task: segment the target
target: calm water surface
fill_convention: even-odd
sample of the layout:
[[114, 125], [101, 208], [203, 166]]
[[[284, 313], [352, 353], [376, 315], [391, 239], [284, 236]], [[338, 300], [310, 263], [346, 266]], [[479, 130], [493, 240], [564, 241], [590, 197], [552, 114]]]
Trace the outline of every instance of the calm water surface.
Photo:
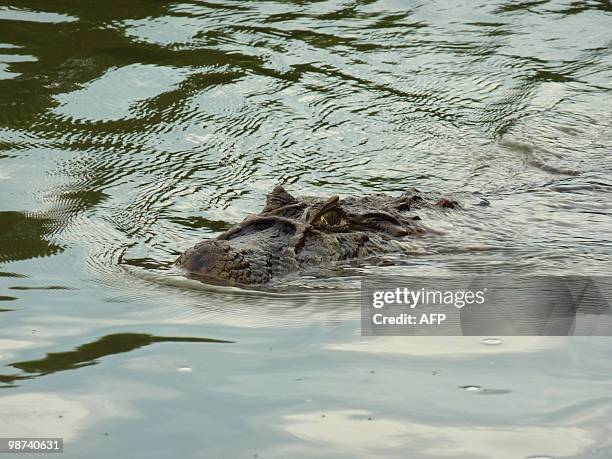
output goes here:
[[[205, 458], [591, 458], [612, 458], [612, 342], [606, 338], [468, 338], [367, 338], [359, 336], [359, 274], [377, 271], [440, 275], [479, 273], [607, 274], [612, 264], [612, 4], [608, 1], [529, 1], [459, 2], [367, 1], [155, 2], [2, 0], [0, 10], [0, 436], [64, 436], [66, 457]], [[325, 195], [382, 191], [396, 194], [412, 186], [449, 193], [466, 204], [464, 212], [423, 217], [444, 234], [409, 242], [416, 255], [394, 268], [361, 267], [330, 279], [299, 279], [277, 291], [260, 292], [209, 286], [185, 279], [169, 265], [182, 250], [259, 210], [267, 192], [279, 182], [295, 193]], [[491, 206], [476, 206], [483, 197]]]

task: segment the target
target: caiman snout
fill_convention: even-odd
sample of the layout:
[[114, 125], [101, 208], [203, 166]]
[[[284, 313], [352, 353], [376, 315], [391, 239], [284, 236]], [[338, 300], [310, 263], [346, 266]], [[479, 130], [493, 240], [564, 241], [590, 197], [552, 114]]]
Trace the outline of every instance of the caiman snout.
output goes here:
[[205, 240], [183, 253], [176, 261], [176, 265], [197, 276], [209, 280], [214, 280], [226, 283], [243, 284], [259, 284], [267, 282], [270, 277], [269, 263], [266, 255], [259, 251], [241, 250], [236, 250], [225, 241], [221, 240]]

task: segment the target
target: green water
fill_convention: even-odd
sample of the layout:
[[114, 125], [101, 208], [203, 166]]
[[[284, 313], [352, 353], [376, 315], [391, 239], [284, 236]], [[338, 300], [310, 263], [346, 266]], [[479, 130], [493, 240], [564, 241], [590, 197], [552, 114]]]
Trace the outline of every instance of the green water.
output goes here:
[[[0, 436], [64, 437], [64, 457], [205, 458], [509, 458], [612, 458], [612, 343], [609, 338], [503, 338], [500, 345], [486, 345], [474, 337], [360, 337], [358, 276], [375, 272], [427, 275], [484, 273], [608, 275], [612, 261], [612, 5], [607, 1], [499, 1], [495, 2], [329, 1], [202, 2], [0, 0]], [[431, 214], [423, 219], [443, 234], [408, 242], [416, 255], [397, 266], [363, 266], [333, 278], [300, 279], [278, 292], [207, 286], [185, 278], [170, 265], [179, 253], [204, 238], [212, 237], [263, 206], [266, 194], [279, 182], [294, 194], [345, 195], [378, 191], [398, 193], [412, 186], [450, 194], [468, 205], [450, 218]], [[491, 206], [471, 206], [483, 197]]]

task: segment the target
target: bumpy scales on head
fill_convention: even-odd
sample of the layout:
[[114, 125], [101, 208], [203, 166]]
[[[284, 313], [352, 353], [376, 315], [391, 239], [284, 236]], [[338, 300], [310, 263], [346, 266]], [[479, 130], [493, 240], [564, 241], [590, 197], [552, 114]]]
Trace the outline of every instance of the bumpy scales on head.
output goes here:
[[215, 239], [205, 240], [184, 252], [175, 263], [191, 274], [206, 280], [239, 285], [265, 284], [290, 272], [307, 272], [319, 268], [332, 268], [340, 262], [351, 260], [362, 260], [398, 250], [402, 246], [396, 242], [408, 236], [416, 236], [426, 231], [413, 210], [426, 206], [456, 208], [459, 204], [447, 199], [426, 199], [416, 190], [411, 190], [396, 198], [382, 193], [340, 199], [337, 195], [327, 199], [307, 196], [295, 198], [281, 186], [277, 186], [267, 197], [266, 205], [259, 214], [250, 216]]

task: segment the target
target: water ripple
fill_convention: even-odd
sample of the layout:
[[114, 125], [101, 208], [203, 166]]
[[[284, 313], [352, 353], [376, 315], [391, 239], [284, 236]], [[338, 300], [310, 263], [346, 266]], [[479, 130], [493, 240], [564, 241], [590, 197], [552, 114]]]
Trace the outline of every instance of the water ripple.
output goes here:
[[[175, 2], [153, 7], [137, 2], [119, 13], [59, 5], [42, 13], [26, 6], [2, 8], [4, 29], [0, 33], [1, 91], [8, 96], [0, 102], [0, 161], [37, 157], [48, 170], [32, 191], [40, 205], [25, 203], [23, 207], [46, 219], [47, 243], [54, 247], [81, 247], [87, 254], [86, 268], [97, 277], [115, 282], [126, 274], [116, 267], [121, 258], [139, 260], [141, 265], [161, 269], [183, 248], [232, 224], [260, 208], [266, 193], [279, 182], [297, 193], [347, 195], [370, 191], [400, 192], [414, 185], [426, 190], [457, 191], [468, 205], [465, 212], [449, 221], [445, 215], [423, 215], [444, 232], [443, 238], [411, 242], [416, 258], [413, 265], [435, 270], [557, 271], [570, 259], [584, 272], [600, 272], [611, 257], [606, 245], [607, 189], [606, 172], [611, 166], [608, 152], [612, 144], [609, 84], [612, 68], [607, 23], [609, 8], [602, 3], [514, 2], [450, 6], [441, 2], [405, 5], [390, 1], [342, 2], [330, 0], [313, 4], [294, 2]], [[29, 42], [27, 32], [43, 26], [54, 48]], [[482, 195], [493, 204], [488, 208], [471, 207]], [[589, 241], [593, 250], [588, 257], [579, 247]], [[0, 176], [11, 185], [15, 171]]]

